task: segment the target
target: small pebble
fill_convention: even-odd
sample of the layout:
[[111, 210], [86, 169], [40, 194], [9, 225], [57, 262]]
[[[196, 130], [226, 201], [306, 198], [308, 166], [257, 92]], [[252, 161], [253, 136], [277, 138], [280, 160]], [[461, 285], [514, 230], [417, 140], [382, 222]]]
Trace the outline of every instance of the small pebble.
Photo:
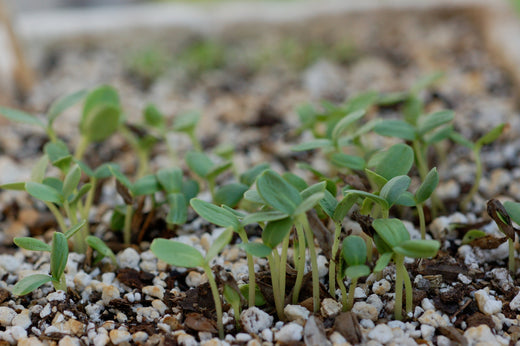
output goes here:
[[338, 301], [334, 299], [330, 298], [326, 298], [322, 300], [321, 305], [320, 311], [323, 316], [327, 318], [332, 318], [339, 314], [341, 312], [342, 308], [342, 304]]
[[389, 281], [385, 279], [382, 279], [382, 280], [375, 282], [372, 287], [372, 292], [378, 295], [383, 295], [387, 293], [391, 288], [391, 285]]
[[422, 338], [428, 341], [431, 341], [435, 332], [435, 327], [434, 327], [430, 325], [424, 324], [420, 327]]
[[165, 290], [162, 286], [146, 286], [142, 288], [142, 293], [158, 299], [163, 299]]
[[280, 330], [275, 333], [275, 340], [279, 342], [285, 343], [298, 341], [302, 339], [303, 333], [303, 327], [296, 323], [292, 322], [283, 326]]
[[135, 332], [137, 333], [132, 334], [132, 340], [137, 343], [145, 343], [148, 338], [148, 334], [142, 331]]
[[118, 264], [120, 268], [130, 268], [137, 269], [139, 264], [140, 258], [140, 256], [138, 252], [134, 249], [130, 247], [127, 248], [116, 256]]
[[125, 342], [129, 342], [132, 338], [131, 334], [127, 331], [123, 330], [116, 329], [109, 331], [110, 340], [113, 344], [117, 345]]
[[393, 336], [392, 329], [385, 324], [379, 324], [368, 333], [368, 337], [383, 344], [387, 343], [393, 339]]
[[501, 311], [502, 307], [502, 302], [491, 296], [489, 294], [485, 289], [481, 289], [475, 292], [475, 298], [480, 311], [487, 315], [492, 315]]
[[207, 277], [205, 273], [202, 274], [196, 271], [190, 271], [186, 277], [185, 281], [188, 286], [193, 288], [208, 282]]
[[372, 305], [365, 302], [356, 302], [352, 308], [352, 312], [360, 319], [368, 319], [374, 321], [378, 320], [377, 319], [379, 314], [376, 308]]
[[10, 326], [12, 321], [17, 315], [17, 313], [12, 309], [8, 307], [3, 306], [1, 307], [0, 308], [0, 325], [6, 327], [6, 326]]
[[120, 298], [120, 293], [118, 288], [112, 285], [105, 285], [102, 290], [102, 301], [107, 305], [111, 300], [115, 299]]
[[242, 311], [240, 316], [240, 320], [245, 331], [249, 333], [257, 334], [263, 330], [270, 327], [272, 325], [274, 318], [270, 315], [256, 307], [252, 307]]
[[286, 305], [284, 309], [284, 312], [286, 317], [289, 322], [293, 322], [293, 321], [301, 325], [304, 325], [306, 321], [310, 314], [309, 310], [308, 310], [304, 307], [300, 305]]

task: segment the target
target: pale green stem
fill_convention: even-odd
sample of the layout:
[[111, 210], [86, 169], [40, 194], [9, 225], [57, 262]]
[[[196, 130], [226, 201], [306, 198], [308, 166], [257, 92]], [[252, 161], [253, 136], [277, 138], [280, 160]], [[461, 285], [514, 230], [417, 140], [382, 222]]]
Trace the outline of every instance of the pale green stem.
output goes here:
[[404, 266], [404, 255], [394, 254], [395, 267], [396, 271], [395, 290], [395, 301], [394, 314], [396, 320], [402, 320], [402, 302], [404, 274], [405, 269]]
[[332, 250], [329, 267], [329, 292], [332, 297], [335, 297], [336, 285], [335, 287], [336, 267], [336, 258], [339, 247], [339, 243], [341, 232], [341, 222], [335, 222], [334, 242], [333, 243]]
[[367, 259], [368, 263], [372, 263], [373, 257], [373, 242], [371, 237], [367, 236], [365, 238], [365, 242], [367, 249]]
[[87, 136], [84, 136], [82, 135], [78, 144], [75, 151], [74, 158], [78, 159], [76, 160], [80, 160], [82, 159], [87, 148], [89, 144], [89, 140]]
[[223, 314], [221, 300], [217, 285], [211, 269], [207, 263], [204, 263], [203, 268], [204, 272], [205, 272], [208, 279], [212, 293], [216, 311], [217, 319], [217, 326], [219, 333], [220, 339], [224, 339]]
[[[79, 231], [74, 234], [73, 237], [74, 251], [82, 254], [86, 253], [87, 248], [86, 243], [86, 239], [87, 235], [85, 233], [85, 229], [83, 226]], [[75, 206], [72, 206], [65, 202], [64, 207], [71, 223], [71, 226], [78, 224], [77, 212]]]
[[297, 304], [305, 270], [305, 234], [303, 228], [302, 222], [297, 222], [296, 227], [298, 242], [298, 254], [294, 256], [298, 258], [297, 262], [298, 264], [296, 268], [297, 270], [297, 275], [293, 290], [293, 295], [292, 300], [293, 304]]
[[319, 273], [318, 268], [316, 251], [314, 243], [314, 239], [313, 234], [305, 214], [302, 214], [303, 226], [305, 233], [310, 254], [311, 260], [312, 281], [313, 301], [313, 307], [314, 313], [318, 313], [320, 306], [320, 302], [319, 279]]
[[148, 162], [149, 158], [148, 151], [144, 149], [139, 145], [139, 141], [137, 137], [125, 126], [120, 126], [120, 132], [128, 143], [130, 144], [137, 154], [138, 162], [138, 166], [136, 174], [136, 179], [143, 177], [148, 171]]
[[131, 226], [133, 214], [133, 209], [132, 205], [127, 205], [126, 208], [124, 223], [123, 235], [124, 239], [124, 244], [128, 246], [131, 242]]
[[279, 282], [280, 292], [282, 299], [282, 304], [286, 303], [285, 302], [286, 281], [287, 257], [289, 243], [289, 239], [290, 233], [288, 233], [286, 237], [284, 239], [282, 243], [282, 253], [281, 253], [279, 269], [280, 271], [280, 280]]
[[[254, 267], [254, 260], [251, 254], [247, 253], [246, 256], [247, 257], [248, 269], [249, 284], [248, 293], [248, 303], [249, 307], [255, 306], [256, 284], [255, 274]], [[243, 227], [238, 231], [239, 236], [244, 244], [246, 244], [249, 242], [245, 231]]]
[[283, 321], [285, 320], [284, 309], [283, 303], [281, 300], [282, 298], [279, 293], [278, 274], [278, 265], [277, 260], [274, 256], [278, 257], [276, 253], [276, 249], [267, 257], [270, 266], [271, 274], [271, 281], [273, 290], [273, 294], [275, 303], [275, 307], [278, 315], [278, 318]]
[[64, 274], [62, 274], [58, 282], [53, 280], [51, 281], [56, 291], [61, 290], [67, 292], [66, 278]]
[[347, 311], [351, 310], [353, 305], [354, 299], [355, 289], [357, 285], [358, 278], [351, 278], [351, 283], [349, 287], [348, 296], [348, 298], [346, 302], [346, 309]]
[[515, 259], [514, 254], [515, 246], [515, 241], [512, 239], [508, 239], [509, 251], [508, 267], [512, 277], [514, 277], [516, 269], [515, 266]]
[[411, 281], [408, 273], [405, 268], [403, 263], [403, 275], [405, 291], [406, 301], [406, 313], [409, 314], [412, 312], [413, 308], [413, 291]]
[[416, 206], [418, 214], [420, 226], [421, 238], [422, 239], [424, 240], [426, 235], [426, 228], [425, 221], [424, 208], [422, 203], [421, 203]]
[[194, 131], [190, 131], [188, 134], [192, 143], [193, 146], [195, 150], [200, 151], [202, 151], [202, 146], [196, 135]]
[[382, 207], [381, 208], [382, 218], [386, 218], [385, 219], [389, 218], [389, 209], [390, 208], [386, 209]]
[[345, 312], [347, 311], [348, 305], [348, 301], [347, 290], [344, 283], [342, 276], [341, 278], [341, 274], [338, 270], [337, 275], [337, 277], [336, 277], [338, 285], [341, 291], [342, 305], [342, 311]]
[[412, 143], [413, 148], [415, 155], [417, 164], [417, 168], [422, 181], [426, 178], [428, 171], [428, 169], [424, 155], [423, 150], [419, 141], [415, 139]]
[[462, 201], [461, 204], [461, 208], [464, 212], [467, 209], [468, 205], [472, 200], [475, 195], [478, 191], [480, 183], [480, 181], [482, 177], [482, 165], [480, 157], [480, 147], [476, 147], [473, 151], [476, 168], [475, 179], [473, 184], [469, 192]]
[[216, 187], [215, 180], [213, 179], [208, 179], [207, 182], [208, 187], [210, 191], [211, 196], [213, 201], [215, 200], [215, 185]]
[[44, 202], [45, 204], [49, 209], [55, 218], [61, 231], [64, 232], [67, 230], [67, 226], [66, 225], [65, 220], [59, 210], [53, 203], [49, 202]]

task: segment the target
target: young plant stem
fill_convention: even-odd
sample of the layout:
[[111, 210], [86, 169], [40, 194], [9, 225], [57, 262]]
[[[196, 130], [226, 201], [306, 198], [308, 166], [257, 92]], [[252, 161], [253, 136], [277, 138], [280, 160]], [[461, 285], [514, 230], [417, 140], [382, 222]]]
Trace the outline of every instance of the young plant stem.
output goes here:
[[387, 209], [381, 208], [381, 210], [382, 218], [386, 218], [385, 219], [389, 218], [389, 209]]
[[348, 299], [344, 299], [343, 302], [344, 306], [346, 306], [346, 309], [347, 311], [352, 309], [354, 298], [355, 289], [357, 285], [358, 278], [352, 278], [351, 283], [349, 287], [348, 294]]
[[[86, 240], [87, 234], [85, 234], [85, 229], [83, 226], [79, 231], [74, 234], [73, 237], [74, 251], [82, 254], [86, 253], [87, 247]], [[64, 207], [69, 218], [71, 225], [76, 225], [78, 222], [76, 206], [70, 206], [68, 202], [64, 202]]]
[[137, 136], [132, 133], [126, 126], [120, 126], [120, 132], [137, 154], [138, 161], [137, 165], [138, 165], [136, 173], [136, 178], [138, 179], [144, 176], [148, 171], [148, 164], [149, 158], [148, 151], [140, 146]]
[[54, 281], [54, 279], [51, 281], [56, 291], [61, 290], [67, 292], [67, 288], [65, 275], [63, 274], [62, 274], [58, 281]]
[[80, 160], [82, 159], [86, 150], [88, 146], [90, 141], [89, 141], [88, 137], [84, 136], [81, 136], [78, 144], [75, 151], [74, 156], [75, 159]]
[[403, 275], [405, 291], [406, 302], [405, 309], [407, 315], [411, 313], [412, 313], [413, 307], [413, 291], [410, 277], [403, 264], [403, 271], [404, 269]]
[[469, 192], [462, 201], [461, 204], [461, 210], [466, 211], [469, 204], [473, 199], [474, 196], [477, 192], [479, 188], [481, 177], [482, 179], [482, 165], [480, 157], [480, 147], [473, 149], [473, 153], [476, 167], [475, 178], [474, 182]]
[[205, 272], [209, 282], [212, 293], [216, 311], [217, 319], [217, 326], [219, 333], [220, 339], [224, 339], [223, 314], [221, 300], [217, 285], [211, 269], [209, 265], [206, 262], [203, 267], [204, 272]]
[[125, 214], [124, 223], [123, 236], [125, 245], [129, 245], [131, 242], [131, 226], [133, 214], [133, 209], [132, 205], [127, 205]]
[[59, 210], [53, 203], [49, 202], [44, 202], [45, 204], [49, 209], [55, 218], [61, 231], [64, 232], [67, 230], [67, 226], [66, 225], [65, 220]]
[[415, 155], [417, 166], [421, 180], [422, 180], [423, 182], [427, 175], [428, 171], [428, 169], [423, 149], [419, 140], [414, 140], [412, 143], [413, 150]]
[[320, 306], [320, 301], [319, 280], [319, 276], [316, 251], [315, 247], [313, 234], [308, 221], [306, 214], [301, 214], [303, 215], [299, 217], [302, 219], [304, 231], [309, 249], [311, 261], [312, 280], [313, 302], [313, 309], [314, 313], [318, 313]]
[[279, 293], [278, 274], [278, 267], [277, 258], [278, 256], [275, 248], [272, 253], [268, 257], [267, 256], [271, 272], [271, 280], [273, 291], [275, 306], [277, 313], [279, 319], [283, 321], [285, 318], [283, 307], [283, 303], [281, 300], [282, 298]]
[[305, 254], [305, 234], [303, 228], [303, 224], [297, 221], [296, 225], [296, 229], [298, 241], [298, 253], [294, 258], [298, 258], [297, 263], [296, 269], [297, 271], [297, 275], [293, 290], [293, 294], [292, 301], [293, 304], [297, 304], [298, 301], [303, 279], [305, 268], [305, 261], [306, 263]]
[[424, 208], [422, 203], [417, 205], [417, 211], [419, 219], [421, 236], [421, 239], [425, 240], [426, 230], [425, 217], [424, 212]]
[[329, 267], [329, 292], [332, 297], [335, 297], [336, 285], [335, 287], [336, 269], [336, 258], [339, 246], [339, 240], [341, 232], [341, 222], [335, 222], [334, 242], [333, 243], [330, 262]]
[[342, 311], [345, 312], [347, 311], [347, 306], [348, 301], [347, 290], [340, 272], [338, 270], [336, 277], [337, 282], [341, 292], [342, 304]]
[[[249, 307], [255, 306], [255, 297], [256, 283], [254, 267], [254, 260], [251, 254], [247, 253], [246, 256], [247, 257], [248, 269], [249, 284], [248, 293], [248, 303]], [[239, 236], [244, 244], [246, 244], [249, 242], [244, 228], [241, 228], [238, 232]]]
[[286, 287], [286, 281], [287, 259], [288, 249], [289, 243], [289, 239], [290, 233], [288, 233], [286, 237], [284, 239], [282, 243], [282, 250], [280, 258], [280, 263], [279, 267], [280, 271], [280, 282], [279, 280], [280, 291], [282, 299], [282, 304], [285, 304], [284, 300]]
[[202, 152], [202, 146], [195, 133], [195, 131], [190, 131], [188, 134], [193, 146], [196, 151], [198, 151]]
[[515, 243], [514, 240], [509, 238], [508, 240], [509, 250], [508, 267], [512, 277], [514, 277], [514, 276], [516, 269], [515, 267], [514, 246]]
[[394, 314], [396, 320], [402, 320], [402, 306], [404, 275], [406, 270], [404, 266], [404, 255], [394, 254], [395, 267], [396, 271], [395, 288], [395, 303]]

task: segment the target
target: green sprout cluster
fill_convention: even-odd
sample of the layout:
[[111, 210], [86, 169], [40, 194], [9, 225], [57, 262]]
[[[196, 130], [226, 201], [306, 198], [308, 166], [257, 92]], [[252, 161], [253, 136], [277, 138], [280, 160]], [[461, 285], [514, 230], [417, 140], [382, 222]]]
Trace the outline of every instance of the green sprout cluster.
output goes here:
[[[134, 222], [135, 211], [147, 201], [153, 210], [161, 208], [166, 211], [165, 221], [171, 229], [187, 223], [190, 208], [202, 218], [224, 230], [205, 254], [181, 242], [158, 238], [153, 240], [150, 249], [160, 259], [173, 266], [202, 269], [206, 273], [214, 300], [220, 338], [224, 336], [221, 294], [238, 315], [244, 301], [250, 306], [272, 304], [280, 320], [285, 320], [284, 308], [287, 303], [297, 304], [302, 301], [302, 288], [309, 279], [312, 287], [312, 307], [315, 313], [319, 310], [323, 292], [319, 278], [316, 222], [328, 232], [332, 243], [328, 252], [322, 248], [329, 261], [328, 291], [335, 298], [339, 287], [344, 311], [352, 309], [357, 281], [373, 273], [381, 273], [391, 262], [396, 269], [394, 318], [402, 320], [403, 286], [405, 290], [405, 313], [412, 312], [412, 284], [404, 263], [406, 258], [427, 258], [436, 256], [440, 246], [438, 240], [427, 240], [425, 206], [435, 211], [440, 202], [434, 193], [440, 179], [437, 169], [428, 159], [439, 142], [451, 140], [469, 147], [474, 153], [477, 169], [475, 186], [460, 205], [464, 207], [473, 199], [482, 171], [479, 156], [481, 147], [497, 139], [506, 125], [501, 124], [473, 143], [458, 134], [452, 124], [454, 113], [448, 110], [426, 113], [419, 94], [439, 77], [434, 75], [420, 81], [406, 92], [382, 95], [369, 92], [356, 96], [339, 105], [324, 102], [320, 109], [307, 105], [299, 109], [301, 125], [297, 132], [309, 131], [314, 139], [294, 146], [295, 151], [319, 150], [330, 165], [328, 172], [322, 172], [302, 161], [298, 166], [311, 172], [315, 180], [311, 184], [292, 172], [276, 172], [266, 162], [239, 173], [233, 163], [234, 147], [223, 145], [210, 152], [206, 151], [195, 134], [201, 114], [191, 112], [180, 114], [170, 119], [153, 105], [146, 105], [141, 123], [128, 124], [117, 92], [110, 85], [75, 93], [57, 101], [51, 106], [44, 120], [18, 110], [0, 107], [0, 114], [12, 120], [41, 127], [49, 135], [43, 154], [34, 167], [30, 181], [4, 184], [0, 188], [23, 190], [46, 205], [55, 217], [60, 229], [54, 233], [51, 246], [34, 238], [16, 238], [15, 244], [27, 250], [51, 252], [51, 274], [26, 277], [14, 285], [13, 294], [24, 295], [49, 281], [58, 289], [65, 290], [64, 272], [68, 249], [67, 238], [73, 239], [73, 250], [84, 254], [89, 246], [96, 252], [95, 263], [107, 256], [115, 263], [115, 256], [101, 239], [90, 235], [90, 210], [95, 202], [94, 192], [101, 181], [112, 178], [123, 203], [114, 208], [110, 225], [112, 230], [121, 230], [123, 242], [128, 246], [141, 240]], [[226, 285], [220, 291], [210, 263], [232, 241], [234, 232], [238, 236], [240, 248], [247, 253], [248, 283], [239, 288]], [[114, 162], [105, 162], [95, 168], [90, 167], [84, 155], [92, 144], [101, 142], [116, 134], [123, 137], [137, 155], [133, 177]], [[167, 132], [183, 133], [191, 139], [192, 150], [183, 155], [168, 147], [173, 166], [151, 171], [149, 162], [159, 143], [166, 142]], [[82, 100], [83, 105], [79, 127], [79, 144], [73, 151], [54, 131], [53, 124], [58, 116]], [[509, 202], [503, 208], [492, 202], [487, 210], [508, 238], [511, 250], [509, 268], [514, 272], [514, 251], [515, 231], [511, 222], [520, 222], [520, 204]], [[267, 259], [270, 271], [270, 301], [256, 280], [254, 257]], [[399, 217], [407, 207], [417, 213], [421, 239], [413, 240]], [[344, 231], [343, 222], [355, 211], [367, 218], [361, 234], [354, 235]], [[368, 118], [374, 107], [401, 106], [403, 119]], [[394, 144], [383, 148], [374, 147], [366, 139], [374, 136], [395, 137]], [[261, 239], [249, 239], [245, 228], [256, 224], [261, 230]], [[365, 187], [348, 183], [344, 176], [356, 176], [366, 182]], [[210, 190], [211, 201], [198, 198], [200, 189]], [[50, 164], [59, 170], [58, 176], [45, 176]], [[296, 272], [294, 284], [287, 284], [288, 269]]]

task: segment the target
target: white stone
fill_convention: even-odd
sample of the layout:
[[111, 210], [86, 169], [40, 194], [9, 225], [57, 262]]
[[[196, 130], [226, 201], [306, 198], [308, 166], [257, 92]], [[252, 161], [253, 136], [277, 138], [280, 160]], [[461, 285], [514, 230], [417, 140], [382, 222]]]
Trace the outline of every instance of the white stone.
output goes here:
[[127, 331], [126, 330], [114, 329], [109, 332], [110, 340], [113, 344], [117, 345], [122, 343], [131, 341], [133, 339], [132, 338], [131, 334]]
[[320, 310], [321, 314], [325, 317], [330, 318], [334, 317], [340, 313], [342, 309], [342, 304], [338, 301], [334, 299], [330, 298], [326, 298], [322, 301]]
[[27, 334], [26, 329], [20, 326], [12, 326], [14, 327], [10, 327], [9, 329], [13, 338], [18, 341], [19, 340], [23, 338], [27, 338]]
[[110, 342], [110, 338], [107, 331], [103, 328], [98, 328], [97, 332], [94, 336], [92, 340], [94, 345], [99, 345], [103, 346], [109, 343]]
[[116, 276], [115, 273], [112, 272], [102, 273], [102, 282], [108, 285], [108, 284], [112, 284]]
[[431, 341], [435, 332], [435, 327], [426, 324], [422, 324], [420, 328], [421, 332], [422, 338], [428, 341]]
[[427, 324], [432, 326], [436, 328], [441, 327], [446, 327], [449, 325], [448, 323], [443, 317], [440, 313], [434, 310], [426, 310], [418, 319], [420, 323]]
[[333, 344], [334, 345], [346, 345], [347, 343], [346, 339], [338, 332], [334, 331], [329, 337], [329, 339]]
[[421, 306], [425, 311], [428, 310], [435, 310], [435, 307], [431, 300], [427, 298], [423, 298], [421, 302]]
[[251, 340], [252, 338], [250, 334], [244, 333], [237, 333], [235, 337], [236, 341], [239, 342], [247, 342]]
[[510, 304], [510, 308], [513, 310], [520, 310], [520, 292], [511, 300]]
[[365, 302], [356, 302], [352, 308], [352, 312], [360, 319], [369, 319], [373, 321], [376, 321], [378, 317], [379, 313], [378, 314], [377, 308], [372, 305]]
[[458, 280], [462, 282], [463, 284], [468, 285], [472, 282], [472, 279], [468, 277], [461, 273], [459, 273], [458, 276]]
[[19, 269], [22, 263], [20, 259], [12, 255], [0, 255], [0, 267], [2, 267], [9, 272], [14, 273]]
[[354, 298], [359, 299], [357, 298], [363, 299], [367, 297], [367, 296], [364, 290], [360, 287], [356, 287], [354, 293]]
[[257, 334], [263, 330], [270, 327], [274, 320], [272, 316], [261, 310], [256, 307], [252, 307], [241, 312], [240, 319], [245, 331], [249, 333]]
[[132, 340], [136, 343], [145, 343], [149, 336], [148, 335], [148, 334], [142, 331], [135, 332], [137, 333], [132, 334]]
[[303, 327], [296, 323], [292, 322], [283, 326], [280, 330], [275, 333], [275, 340], [279, 342], [289, 342], [298, 341], [302, 339], [303, 333]]
[[186, 283], [189, 287], [197, 287], [202, 284], [209, 282], [205, 273], [200, 273], [196, 271], [192, 271], [187, 274], [185, 281]]
[[139, 267], [140, 256], [138, 252], [134, 249], [130, 247], [128, 248], [127, 248], [116, 256], [119, 267], [123, 268], [127, 267], [129, 268], [138, 269]]
[[52, 301], [64, 301], [66, 298], [66, 294], [64, 291], [60, 290], [59, 291], [53, 292], [47, 295], [47, 299], [49, 302]]
[[367, 298], [366, 303], [367, 303], [373, 306], [377, 309], [378, 314], [380, 313], [384, 306], [384, 304], [380, 298], [377, 294], [372, 294]]
[[165, 290], [162, 286], [146, 286], [142, 288], [142, 293], [146, 294], [152, 297], [158, 298], [159, 299], [163, 299]]
[[68, 335], [64, 337], [59, 341], [58, 346], [80, 346], [81, 344], [79, 339], [75, 337], [72, 337]]
[[12, 309], [8, 307], [3, 306], [1, 307], [0, 308], [0, 325], [6, 327], [6, 326], [10, 326], [12, 321], [17, 315], [17, 313]]
[[162, 300], [156, 299], [152, 301], [152, 307], [158, 311], [161, 315], [164, 314], [168, 307], [167, 306]]
[[383, 295], [387, 293], [391, 288], [391, 285], [389, 281], [385, 279], [382, 279], [382, 280], [375, 282], [372, 287], [372, 292], [378, 295]]
[[437, 346], [450, 346], [452, 345], [452, 341], [448, 338], [442, 335], [438, 335], [440, 336], [437, 336]]
[[364, 328], [369, 329], [373, 329], [375, 327], [375, 323], [371, 320], [367, 319], [361, 319], [359, 322], [360, 325]]
[[25, 309], [15, 316], [11, 322], [12, 326], [18, 326], [23, 328], [26, 329], [30, 327], [32, 323], [30, 317], [30, 311], [27, 309]]
[[120, 298], [120, 294], [119, 290], [116, 286], [112, 285], [105, 285], [102, 290], [102, 301], [106, 304], [108, 304], [111, 300]]
[[177, 341], [180, 345], [185, 346], [194, 346], [198, 345], [198, 343], [195, 338], [191, 335], [184, 333], [182, 333], [177, 336]]
[[393, 336], [392, 329], [388, 326], [385, 324], [379, 324], [373, 329], [368, 333], [368, 337], [381, 343], [384, 344], [392, 340]]
[[152, 307], [138, 307], [136, 310], [136, 314], [137, 314], [136, 318], [139, 323], [143, 322], [144, 321], [149, 322], [153, 322], [154, 320], [159, 318], [160, 316], [157, 310], [156, 310]]
[[485, 289], [481, 289], [475, 292], [475, 298], [480, 311], [487, 315], [492, 315], [501, 311], [502, 307], [502, 302], [491, 296], [489, 294]]
[[488, 325], [484, 324], [474, 327], [468, 328], [464, 333], [464, 335], [468, 341], [469, 345], [500, 345], [500, 344]]
[[271, 329], [267, 328], [261, 331], [261, 335], [262, 339], [268, 342], [272, 342], [273, 340], [273, 333]]
[[284, 311], [285, 315], [289, 322], [293, 322], [293, 321], [302, 325], [304, 325], [307, 318], [309, 317], [310, 313], [306, 308], [300, 305], [286, 305], [284, 309]]
[[322, 255], [321, 255], [317, 256], [318, 271], [320, 279], [321, 278], [323, 278], [327, 276], [329, 272], [328, 269], [328, 261], [326, 257]]

